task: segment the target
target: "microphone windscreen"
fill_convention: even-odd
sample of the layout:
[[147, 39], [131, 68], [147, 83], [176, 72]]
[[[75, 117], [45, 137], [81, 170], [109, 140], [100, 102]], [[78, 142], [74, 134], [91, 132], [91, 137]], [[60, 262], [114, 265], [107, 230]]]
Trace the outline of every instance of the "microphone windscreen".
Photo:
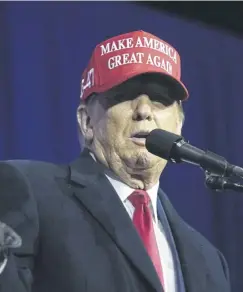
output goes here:
[[174, 145], [174, 143], [183, 139], [182, 137], [173, 133], [164, 130], [158, 129], [154, 129], [156, 130], [151, 131], [147, 137], [146, 140], [146, 147], [149, 152], [160, 157], [164, 159], [169, 160], [170, 158], [171, 151]]

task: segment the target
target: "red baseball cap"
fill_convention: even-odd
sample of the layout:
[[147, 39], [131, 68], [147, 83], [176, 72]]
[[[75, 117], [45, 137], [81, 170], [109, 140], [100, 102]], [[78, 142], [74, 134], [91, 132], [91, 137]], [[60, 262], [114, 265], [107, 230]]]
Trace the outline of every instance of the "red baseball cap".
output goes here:
[[83, 101], [90, 95], [94, 93], [102, 93], [136, 76], [147, 73], [158, 73], [163, 79], [168, 79], [175, 93], [175, 99], [180, 100], [186, 100], [188, 97], [188, 92], [185, 86], [181, 81], [181, 66], [180, 57], [177, 51], [170, 45], [152, 34], [142, 31], [136, 31], [113, 37], [104, 41], [96, 46], [93, 52], [87, 68], [83, 71], [81, 82], [81, 92], [80, 97]]

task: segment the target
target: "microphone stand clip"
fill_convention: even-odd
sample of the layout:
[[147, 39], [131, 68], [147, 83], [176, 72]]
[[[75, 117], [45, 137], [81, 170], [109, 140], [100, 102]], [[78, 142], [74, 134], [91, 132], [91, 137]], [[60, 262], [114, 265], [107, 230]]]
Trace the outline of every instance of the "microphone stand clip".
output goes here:
[[243, 192], [243, 184], [242, 184], [238, 181], [235, 179], [228, 177], [217, 175], [214, 174], [209, 172], [210, 171], [205, 171], [205, 184], [209, 189], [220, 192], [221, 191], [229, 190], [233, 190], [237, 192]]

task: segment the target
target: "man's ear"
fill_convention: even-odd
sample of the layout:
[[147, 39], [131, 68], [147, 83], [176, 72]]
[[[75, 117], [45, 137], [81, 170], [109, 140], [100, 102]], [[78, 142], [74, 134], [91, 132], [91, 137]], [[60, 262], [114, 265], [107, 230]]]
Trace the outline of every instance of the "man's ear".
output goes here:
[[80, 131], [82, 136], [84, 137], [85, 143], [91, 144], [93, 140], [93, 129], [91, 123], [91, 119], [88, 112], [87, 107], [85, 103], [81, 103], [78, 108], [77, 111], [77, 119]]

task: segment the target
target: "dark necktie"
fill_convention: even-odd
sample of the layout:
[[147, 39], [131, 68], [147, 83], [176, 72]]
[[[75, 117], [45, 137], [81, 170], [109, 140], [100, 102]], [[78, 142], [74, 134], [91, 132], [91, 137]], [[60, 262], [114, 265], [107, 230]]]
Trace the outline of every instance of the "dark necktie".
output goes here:
[[164, 286], [163, 272], [162, 271], [161, 261], [157, 244], [154, 230], [153, 225], [153, 219], [150, 207], [149, 208], [150, 203], [150, 199], [146, 191], [142, 190], [136, 190], [128, 197], [129, 201], [133, 204], [134, 208], [135, 208], [133, 216], [133, 222], [139, 234], [140, 235], [148, 253], [153, 263], [162, 284]]

